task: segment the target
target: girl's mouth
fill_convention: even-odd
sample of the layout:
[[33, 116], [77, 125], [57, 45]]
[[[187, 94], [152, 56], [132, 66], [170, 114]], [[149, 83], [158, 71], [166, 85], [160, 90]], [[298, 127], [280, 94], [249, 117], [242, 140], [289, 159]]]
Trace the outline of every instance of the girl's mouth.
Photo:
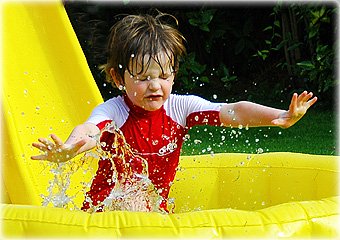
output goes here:
[[163, 97], [160, 95], [150, 95], [146, 97], [148, 100], [153, 101], [157, 101], [161, 99]]

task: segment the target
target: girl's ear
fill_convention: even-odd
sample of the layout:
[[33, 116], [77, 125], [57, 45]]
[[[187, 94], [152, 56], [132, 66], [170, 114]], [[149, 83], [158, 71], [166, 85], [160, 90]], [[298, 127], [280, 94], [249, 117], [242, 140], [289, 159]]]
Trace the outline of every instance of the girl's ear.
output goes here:
[[123, 82], [119, 75], [117, 74], [116, 73], [112, 67], [110, 70], [111, 79], [112, 78], [117, 88], [123, 84]]

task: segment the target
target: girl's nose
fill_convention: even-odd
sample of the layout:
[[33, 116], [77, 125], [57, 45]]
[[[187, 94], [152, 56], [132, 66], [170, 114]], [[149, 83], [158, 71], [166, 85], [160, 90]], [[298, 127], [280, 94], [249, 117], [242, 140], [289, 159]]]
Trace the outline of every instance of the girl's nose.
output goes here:
[[149, 80], [149, 89], [154, 91], [160, 89], [161, 87], [161, 86], [160, 82], [158, 78], [153, 79]]

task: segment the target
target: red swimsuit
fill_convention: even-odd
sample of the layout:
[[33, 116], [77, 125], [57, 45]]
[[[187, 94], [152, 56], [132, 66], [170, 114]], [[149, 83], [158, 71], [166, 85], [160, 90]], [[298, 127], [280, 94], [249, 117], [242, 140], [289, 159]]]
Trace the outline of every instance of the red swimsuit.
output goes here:
[[[179, 160], [180, 152], [184, 139], [185, 135], [190, 128], [196, 125], [205, 125], [205, 124], [217, 126], [221, 125], [219, 118], [219, 113], [221, 104], [217, 103], [212, 103], [199, 97], [193, 96], [184, 96], [172, 94], [160, 109], [155, 111], [147, 111], [137, 106], [133, 105], [127, 96], [113, 98], [95, 108], [87, 122], [94, 123], [102, 130], [108, 122], [114, 121], [125, 137], [126, 141], [137, 155], [147, 160], [149, 176], [149, 178], [163, 199], [160, 207], [166, 210], [167, 200], [171, 184], [174, 179]], [[113, 170], [111, 161], [100, 159], [98, 169], [95, 177], [93, 180], [90, 191], [87, 192], [87, 198], [91, 199], [93, 205], [103, 201], [110, 193], [115, 183], [107, 180], [112, 178]], [[111, 146], [113, 140], [109, 132], [101, 135], [101, 142], [105, 142], [107, 146]], [[142, 170], [142, 161], [135, 156], [133, 167], [137, 172]], [[82, 209], [86, 211], [90, 206], [88, 201], [84, 201]], [[116, 171], [126, 171], [126, 169], [117, 169], [116, 163]], [[112, 149], [103, 149], [112, 151]]]

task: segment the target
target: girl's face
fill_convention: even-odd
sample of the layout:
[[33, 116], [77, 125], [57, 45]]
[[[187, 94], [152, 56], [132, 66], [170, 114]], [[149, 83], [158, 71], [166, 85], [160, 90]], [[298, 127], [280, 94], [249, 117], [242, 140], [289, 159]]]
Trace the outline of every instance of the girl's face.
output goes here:
[[[172, 86], [174, 81], [174, 73], [172, 69], [172, 65], [171, 61], [165, 52], [161, 52], [158, 56], [159, 63], [154, 60], [156, 59], [151, 58], [149, 66], [145, 66], [144, 65], [144, 70], [141, 74], [142, 67], [139, 63], [142, 61], [137, 60], [137, 66], [134, 66], [134, 71], [132, 76], [126, 69], [124, 74], [124, 78], [125, 90], [127, 95], [134, 105], [136, 105], [148, 111], [154, 111], [160, 109], [161, 107], [168, 98], [172, 90]], [[144, 56], [144, 61], [145, 65], [146, 65], [148, 60], [149, 56]], [[135, 62], [130, 64], [136, 64]]]

